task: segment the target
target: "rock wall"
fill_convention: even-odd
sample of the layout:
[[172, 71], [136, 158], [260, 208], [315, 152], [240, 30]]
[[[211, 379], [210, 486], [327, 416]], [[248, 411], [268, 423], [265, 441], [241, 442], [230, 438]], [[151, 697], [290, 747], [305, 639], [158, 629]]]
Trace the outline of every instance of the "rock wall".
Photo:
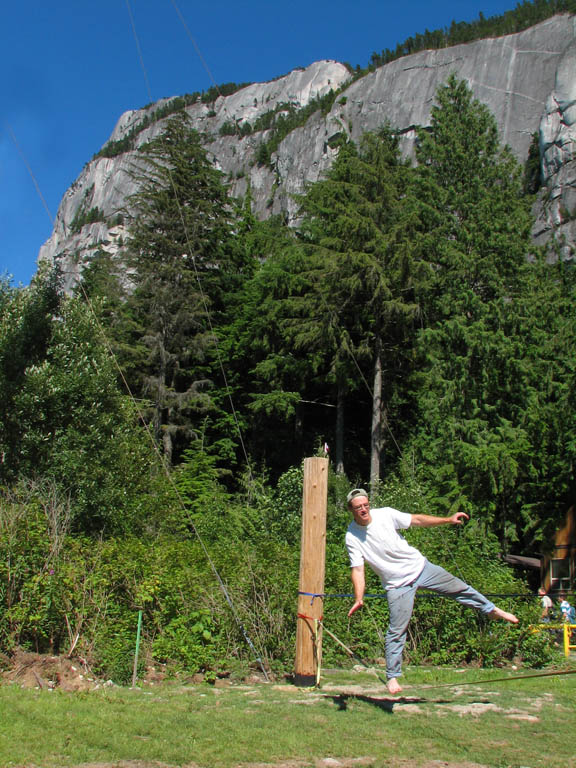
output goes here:
[[[541, 196], [534, 235], [537, 242], [544, 241], [558, 225], [571, 243], [574, 239], [571, 221], [567, 221], [566, 212], [576, 211], [572, 147], [576, 108], [576, 57], [574, 16], [560, 15], [518, 34], [474, 42], [445, 49], [420, 52], [392, 62], [344, 87], [352, 77], [344, 65], [331, 61], [322, 61], [267, 83], [254, 84], [208, 105], [199, 101], [187, 108], [194, 127], [206, 135], [206, 148], [229, 180], [231, 195], [242, 196], [250, 183], [256, 214], [262, 218], [284, 212], [293, 224], [297, 219], [297, 205], [293, 197], [309, 182], [316, 181], [330, 166], [337, 150], [331, 148], [331, 137], [343, 133], [356, 140], [366, 131], [375, 130], [386, 121], [402, 132], [404, 154], [412, 154], [416, 125], [428, 125], [437, 87], [452, 73], [468, 81], [476, 97], [485, 102], [496, 118], [502, 142], [508, 144], [519, 159], [525, 161], [533, 133], [540, 131], [545, 191]], [[69, 290], [77, 281], [83, 266], [99, 248], [116, 254], [127, 232], [119, 217], [136, 187], [129, 175], [133, 151], [111, 158], [98, 158], [89, 162], [61, 201], [53, 234], [40, 251], [40, 258], [61, 264]], [[314, 113], [305, 125], [291, 132], [280, 144], [269, 168], [255, 164], [255, 154], [269, 132], [252, 133], [244, 137], [219, 134], [224, 123], [242, 125], [286, 104], [302, 109], [313, 99], [344, 86], [328, 115]], [[165, 103], [165, 99], [146, 109], [127, 112], [119, 120], [109, 140], [120, 141], [149, 113]], [[164, 125], [161, 120], [138, 134], [138, 145], [158, 134]], [[98, 208], [104, 221], [72, 227], [82, 221], [82, 213]]]
[[545, 188], [536, 211], [537, 217], [533, 232], [535, 242], [541, 244], [547, 242], [553, 233], [562, 253], [566, 257], [573, 257], [576, 236], [576, 43], [572, 43], [563, 54], [557, 69], [554, 87], [547, 100], [545, 110], [540, 125], [539, 137], [542, 162], [542, 175]]

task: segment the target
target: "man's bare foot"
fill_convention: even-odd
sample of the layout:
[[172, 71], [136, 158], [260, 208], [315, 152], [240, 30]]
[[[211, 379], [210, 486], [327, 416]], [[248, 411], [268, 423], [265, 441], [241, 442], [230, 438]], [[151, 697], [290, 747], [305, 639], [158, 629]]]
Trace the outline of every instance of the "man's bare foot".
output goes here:
[[489, 614], [492, 618], [497, 619], [501, 619], [509, 622], [514, 624], [518, 623], [518, 618], [514, 614], [506, 612], [497, 607], [495, 607]]
[[390, 678], [387, 683], [387, 688], [390, 694], [394, 695], [401, 692], [402, 688], [398, 682], [396, 678]]

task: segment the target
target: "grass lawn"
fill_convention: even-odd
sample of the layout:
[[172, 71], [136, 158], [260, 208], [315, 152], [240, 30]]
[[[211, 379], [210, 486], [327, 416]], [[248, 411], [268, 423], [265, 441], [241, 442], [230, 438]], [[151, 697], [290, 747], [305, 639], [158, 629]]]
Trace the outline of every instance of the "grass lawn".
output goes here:
[[24, 689], [12, 684], [0, 687], [0, 766], [46, 768], [76, 766], [104, 767], [130, 765], [134, 768], [153, 766], [198, 766], [203, 768], [262, 767], [285, 768], [375, 766], [421, 767], [492, 766], [576, 768], [576, 673], [511, 680], [507, 678], [537, 673], [494, 670], [455, 670], [406, 668], [402, 696], [391, 698], [380, 681], [366, 671], [325, 671], [318, 689], [300, 689], [287, 684], [236, 685], [220, 688], [204, 684], [192, 686], [169, 684], [135, 690], [114, 688], [79, 693]]

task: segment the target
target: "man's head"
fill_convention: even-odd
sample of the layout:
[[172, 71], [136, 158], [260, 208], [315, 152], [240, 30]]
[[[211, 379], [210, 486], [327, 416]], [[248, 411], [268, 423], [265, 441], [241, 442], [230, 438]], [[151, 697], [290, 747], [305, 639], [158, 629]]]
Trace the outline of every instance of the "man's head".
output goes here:
[[350, 491], [347, 496], [348, 507], [351, 511], [355, 521], [358, 525], [365, 526], [371, 522], [370, 507], [367, 492], [361, 488], [357, 488]]

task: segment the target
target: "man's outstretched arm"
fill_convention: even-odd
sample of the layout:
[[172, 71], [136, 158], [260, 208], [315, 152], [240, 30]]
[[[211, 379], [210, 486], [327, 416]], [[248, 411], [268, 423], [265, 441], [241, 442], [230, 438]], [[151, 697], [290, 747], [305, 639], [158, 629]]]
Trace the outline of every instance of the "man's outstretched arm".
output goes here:
[[452, 524], [453, 525], [461, 525], [464, 521], [469, 519], [469, 516], [463, 512], [458, 512], [448, 517], [435, 516], [422, 514], [413, 514], [411, 517], [411, 526], [418, 527], [429, 527]]
[[363, 606], [363, 599], [365, 588], [365, 578], [364, 565], [359, 566], [355, 566], [351, 568], [351, 579], [353, 584], [355, 601], [352, 607], [348, 612], [348, 616], [350, 616]]

